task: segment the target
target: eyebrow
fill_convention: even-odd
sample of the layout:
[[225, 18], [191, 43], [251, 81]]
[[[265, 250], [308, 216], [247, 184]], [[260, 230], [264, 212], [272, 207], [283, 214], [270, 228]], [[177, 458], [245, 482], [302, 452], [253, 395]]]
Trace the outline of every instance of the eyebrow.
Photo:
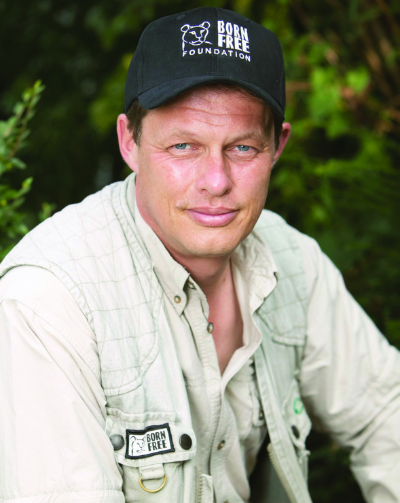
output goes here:
[[[229, 143], [240, 143], [241, 141], [245, 141], [251, 139], [256, 141], [263, 145], [269, 144], [268, 139], [262, 131], [253, 130], [247, 133], [239, 134], [231, 139], [230, 139]], [[175, 129], [170, 132], [171, 137], [178, 137], [185, 136], [194, 138], [198, 137], [195, 131], [188, 130], [182, 129]]]
[[232, 142], [234, 143], [247, 140], [248, 139], [252, 139], [264, 145], [268, 144], [268, 139], [265, 134], [266, 133], [254, 130], [250, 132], [250, 133], [242, 135], [238, 135], [237, 137], [233, 138]]
[[171, 136], [196, 136], [194, 132], [189, 130], [181, 130], [175, 129], [170, 132]]

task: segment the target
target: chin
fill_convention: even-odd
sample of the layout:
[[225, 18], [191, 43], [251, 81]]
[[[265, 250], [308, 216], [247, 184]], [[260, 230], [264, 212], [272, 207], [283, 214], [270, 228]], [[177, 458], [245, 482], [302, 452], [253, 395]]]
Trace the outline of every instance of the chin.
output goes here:
[[202, 241], [187, 243], [186, 244], [185, 248], [188, 256], [194, 256], [208, 258], [215, 258], [219, 257], [226, 256], [232, 253], [239, 244], [241, 240], [226, 240], [210, 241]]

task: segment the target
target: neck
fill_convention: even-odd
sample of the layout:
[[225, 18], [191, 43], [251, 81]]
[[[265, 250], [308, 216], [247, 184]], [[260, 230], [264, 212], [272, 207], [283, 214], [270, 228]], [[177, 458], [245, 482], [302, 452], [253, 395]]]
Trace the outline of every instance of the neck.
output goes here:
[[206, 296], [209, 308], [208, 321], [212, 323], [214, 327], [212, 334], [218, 358], [220, 370], [222, 375], [236, 350], [243, 346], [243, 322], [234, 283], [233, 275], [231, 266], [230, 255], [218, 258], [201, 258], [185, 260], [172, 254], [175, 259], [188, 270], [193, 278], [198, 284]]
[[189, 272], [191, 276], [201, 288], [205, 295], [209, 298], [227, 278], [231, 274], [230, 267], [230, 255], [219, 257], [186, 257], [178, 256], [171, 250], [169, 250], [174, 259], [178, 262]]

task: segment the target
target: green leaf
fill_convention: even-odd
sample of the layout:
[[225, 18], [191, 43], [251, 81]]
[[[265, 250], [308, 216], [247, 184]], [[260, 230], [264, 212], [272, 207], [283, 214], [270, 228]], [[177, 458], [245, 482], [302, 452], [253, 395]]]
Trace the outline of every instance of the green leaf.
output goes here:
[[370, 76], [368, 71], [366, 67], [359, 67], [356, 69], [352, 69], [347, 72], [345, 80], [347, 85], [357, 94], [362, 93], [370, 83]]

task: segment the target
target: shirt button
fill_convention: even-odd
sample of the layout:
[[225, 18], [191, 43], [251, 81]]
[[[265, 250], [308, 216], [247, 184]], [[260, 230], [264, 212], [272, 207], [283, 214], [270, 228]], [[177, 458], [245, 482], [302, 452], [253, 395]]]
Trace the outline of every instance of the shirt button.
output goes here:
[[195, 289], [195, 286], [189, 279], [188, 282], [187, 281], [189, 288], [194, 289]]
[[259, 413], [259, 419], [262, 420], [264, 419], [264, 415], [263, 410], [260, 410]]
[[224, 447], [225, 443], [225, 440], [223, 440], [218, 444], [217, 449], [220, 450]]
[[180, 303], [181, 301], [181, 297], [177, 295], [174, 297], [174, 300], [176, 303]]
[[190, 436], [186, 434], [182, 434], [179, 440], [181, 447], [185, 450], [189, 450], [192, 446], [192, 440]]
[[213, 323], [209, 322], [211, 323], [208, 323], [207, 327], [207, 331], [211, 334], [213, 331], [213, 327], [214, 329]]
[[115, 451], [116, 450], [120, 450], [124, 445], [124, 438], [119, 434], [114, 434], [109, 437]]

